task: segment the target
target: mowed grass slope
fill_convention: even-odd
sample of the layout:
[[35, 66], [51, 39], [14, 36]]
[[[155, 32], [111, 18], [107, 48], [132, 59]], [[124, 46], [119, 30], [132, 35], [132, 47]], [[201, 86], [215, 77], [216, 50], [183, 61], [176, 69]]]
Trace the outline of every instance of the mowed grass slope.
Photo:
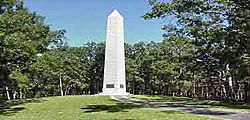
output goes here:
[[157, 108], [146, 108], [130, 105], [132, 104], [123, 103], [112, 100], [110, 97], [100, 96], [67, 96], [65, 97], [53, 97], [37, 99], [26, 100], [21, 102], [20, 101], [14, 102], [15, 101], [10, 102], [5, 106], [0, 106], [0, 120], [110, 120], [119, 119], [123, 120], [127, 119], [134, 120], [168, 120], [166, 119], [173, 120], [204, 120], [213, 119], [204, 116], [200, 116], [181, 112], [172, 111], [168, 111]]

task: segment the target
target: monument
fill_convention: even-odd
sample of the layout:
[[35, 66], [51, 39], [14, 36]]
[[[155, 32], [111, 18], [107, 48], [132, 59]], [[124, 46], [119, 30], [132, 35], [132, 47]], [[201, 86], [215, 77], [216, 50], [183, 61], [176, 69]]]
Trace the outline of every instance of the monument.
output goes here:
[[124, 28], [123, 24], [124, 20], [123, 18], [117, 10], [115, 10], [108, 16], [107, 23], [106, 43], [105, 52], [105, 59], [104, 72], [103, 87], [102, 91], [104, 91], [98, 95], [130, 95], [126, 91], [125, 69], [125, 61], [124, 40]]

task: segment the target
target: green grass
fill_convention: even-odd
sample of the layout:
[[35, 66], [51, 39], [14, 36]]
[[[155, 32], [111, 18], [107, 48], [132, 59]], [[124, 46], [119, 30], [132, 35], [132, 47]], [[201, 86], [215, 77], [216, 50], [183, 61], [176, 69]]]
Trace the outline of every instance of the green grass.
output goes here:
[[132, 97], [143, 101], [145, 101], [158, 102], [175, 105], [183, 105], [197, 107], [202, 108], [206, 108], [212, 110], [220, 110], [224, 111], [239, 112], [250, 112], [250, 106], [249, 104], [245, 104], [229, 103], [224, 103], [219, 101], [207, 100], [202, 100], [194, 99], [186, 97], [180, 97], [162, 96], [151, 96], [138, 95]]
[[132, 104], [118, 102], [114, 101], [109, 97], [101, 96], [68, 96], [66, 97], [53, 97], [37, 99], [33, 99], [21, 101], [12, 101], [4, 105], [0, 105], [0, 120], [115, 120], [119, 119], [124, 120], [167, 120], [206, 120], [213, 119], [203, 116], [199, 116], [194, 114], [190, 114], [181, 112], [164, 110], [157, 108], [146, 108], [130, 105]]

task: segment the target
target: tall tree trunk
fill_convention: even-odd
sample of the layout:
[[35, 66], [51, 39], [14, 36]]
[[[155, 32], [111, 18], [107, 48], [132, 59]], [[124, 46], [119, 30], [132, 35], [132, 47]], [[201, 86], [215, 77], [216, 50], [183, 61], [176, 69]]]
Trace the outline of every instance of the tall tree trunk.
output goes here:
[[[67, 91], [69, 90], [65, 90], [64, 93], [65, 96], [67, 96], [68, 92]], [[70, 94], [69, 93], [69, 95], [70, 95]]]
[[205, 92], [206, 97], [205, 95], [206, 99], [209, 99], [209, 89], [207, 84], [206, 89], [206, 94]]
[[241, 94], [240, 96], [241, 90], [241, 84], [239, 84], [239, 86], [236, 97], [236, 101], [242, 100], [241, 99]]
[[19, 94], [20, 94], [20, 98], [21, 100], [23, 98], [23, 94], [21, 88]]
[[245, 102], [250, 103], [250, 85], [248, 81], [249, 78], [247, 76], [246, 80], [247, 80], [245, 83], [244, 88], [245, 98]]
[[60, 88], [61, 96], [63, 96], [63, 91], [62, 84], [62, 80], [61, 73], [59, 78], [60, 84]]
[[133, 78], [133, 93], [135, 96], [135, 80]]
[[13, 92], [13, 100], [16, 100], [16, 95], [17, 93], [15, 89]]
[[203, 89], [204, 86], [202, 84], [201, 91], [201, 97], [204, 98], [204, 87]]
[[10, 100], [10, 96], [8, 86], [6, 86], [6, 91], [7, 99]]
[[95, 73], [96, 75], [96, 69], [95, 71], [94, 69], [93, 74], [91, 74], [90, 83], [90, 94], [92, 95], [96, 94], [96, 89], [95, 84], [96, 86], [96, 78]]
[[192, 97], [195, 98], [196, 96], [196, 80], [197, 76], [196, 75], [195, 76], [193, 72], [193, 84], [192, 88], [193, 86], [192, 91]]
[[175, 97], [175, 92], [174, 93], [173, 91], [172, 96]]
[[230, 71], [230, 67], [228, 63], [226, 67], [226, 72], [228, 76], [227, 78], [229, 90], [228, 92], [228, 96], [226, 96], [230, 99], [228, 100], [232, 100], [234, 91], [233, 88], [233, 84], [232, 75]]
[[233, 83], [231, 75], [229, 78], [228, 76], [228, 80], [229, 90], [229, 97], [228, 95], [229, 99], [230, 101], [231, 99], [232, 101], [234, 92], [233, 87]]

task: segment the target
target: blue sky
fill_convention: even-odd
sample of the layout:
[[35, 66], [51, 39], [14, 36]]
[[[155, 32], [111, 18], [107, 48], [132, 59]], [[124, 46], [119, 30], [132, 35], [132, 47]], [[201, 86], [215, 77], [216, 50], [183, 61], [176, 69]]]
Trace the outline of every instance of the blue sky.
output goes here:
[[162, 35], [161, 26], [164, 24], [162, 20], [144, 20], [142, 17], [144, 13], [150, 10], [150, 8], [148, 5], [147, 0], [24, 0], [25, 4], [29, 9], [31, 11], [37, 12], [39, 14], [46, 17], [46, 23], [50, 25], [54, 29], [66, 29], [67, 33], [68, 42], [70, 46], [82, 46], [84, 43], [92, 41], [97, 42], [101, 42], [105, 41], [106, 31], [106, 20], [109, 13], [116, 9], [124, 16], [125, 22], [125, 42], [130, 43], [135, 43], [141, 41], [147, 42], [152, 41], [158, 42], [162, 40]]

